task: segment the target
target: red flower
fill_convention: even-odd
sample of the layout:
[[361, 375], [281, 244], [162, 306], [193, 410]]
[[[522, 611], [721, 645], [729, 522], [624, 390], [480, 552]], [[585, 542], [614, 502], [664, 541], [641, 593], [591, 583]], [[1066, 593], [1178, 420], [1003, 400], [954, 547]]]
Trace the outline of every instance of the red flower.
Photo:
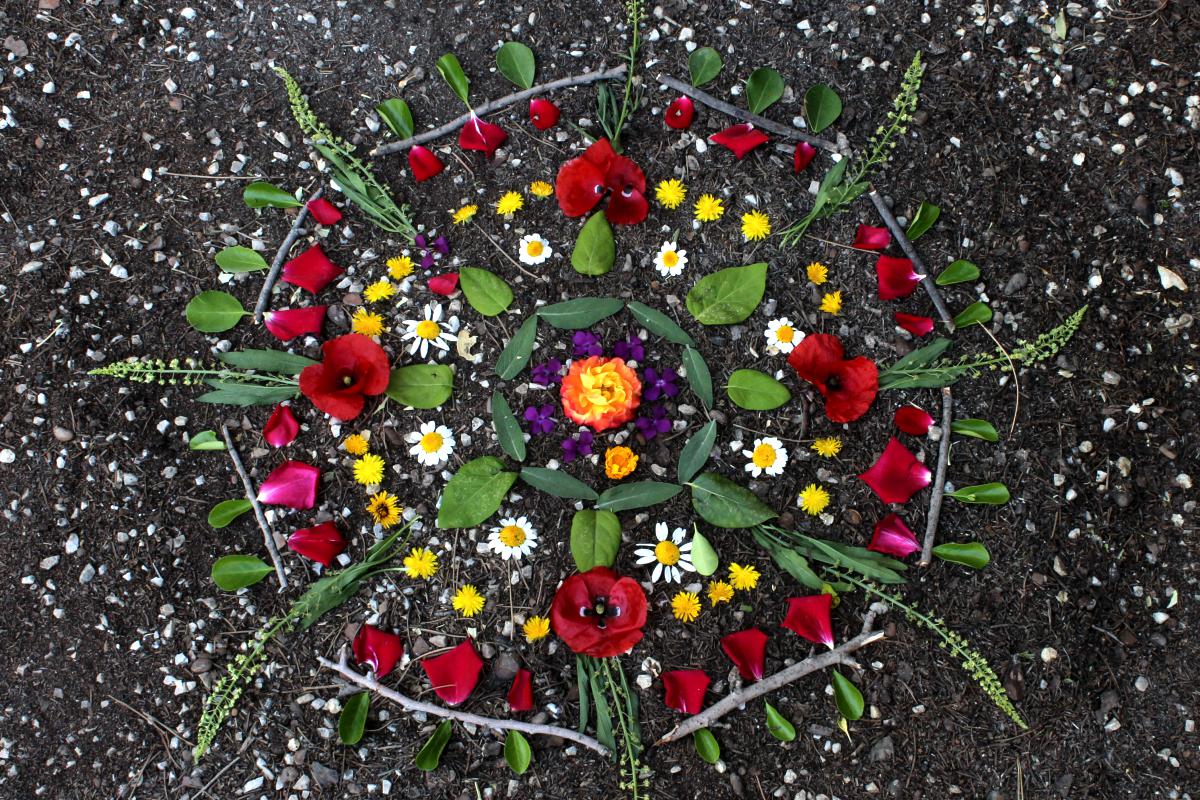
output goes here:
[[898, 326], [917, 337], [924, 336], [932, 332], [934, 325], [933, 318], [926, 316], [921, 316], [908, 314], [901, 312], [895, 312], [894, 317], [895, 321]]
[[378, 395], [386, 390], [391, 376], [387, 356], [380, 346], [367, 337], [359, 334], [346, 334], [322, 344], [323, 362], [303, 368], [299, 380], [300, 391], [319, 409], [343, 421], [354, 419], [362, 412], [366, 396]]
[[644, 173], [631, 159], [616, 155], [607, 139], [599, 139], [581, 155], [568, 161], [561, 167], [556, 180], [555, 192], [560, 207], [566, 216], [575, 217], [585, 215], [597, 206], [607, 192], [611, 197], [605, 212], [606, 219], [615, 224], [638, 224], [648, 215], [649, 204], [644, 195], [646, 184]]
[[352, 649], [357, 663], [371, 665], [377, 679], [382, 678], [391, 672], [403, 653], [402, 639], [396, 634], [387, 632], [368, 624], [363, 624], [353, 640]]
[[270, 333], [284, 342], [301, 335], [310, 334], [320, 334], [327, 309], [326, 305], [293, 309], [284, 309], [269, 311], [264, 314], [264, 323]]
[[788, 610], [782, 626], [815, 643], [823, 644], [832, 649], [834, 644], [830, 615], [832, 604], [832, 596], [828, 594], [818, 594], [803, 597], [789, 598], [788, 603]]
[[260, 487], [257, 498], [260, 503], [271, 505], [279, 505], [303, 510], [312, 508], [315, 504], [316, 493], [321, 471], [316, 467], [299, 461], [286, 461], [271, 472]]
[[299, 430], [299, 424], [289, 406], [278, 404], [263, 429], [263, 437], [272, 447], [280, 448], [290, 444], [297, 437]]
[[870, 250], [882, 250], [888, 247], [892, 238], [886, 227], [879, 227], [860, 224], [857, 228], [853, 247]]
[[559, 119], [561, 113], [558, 107], [550, 101], [542, 98], [535, 98], [530, 100], [530, 120], [536, 129], [544, 131], [554, 126]]
[[319, 562], [328, 568], [332, 566], [334, 559], [346, 549], [347, 543], [332, 520], [316, 526], [295, 531], [289, 538], [287, 542], [289, 549], [311, 560]]
[[722, 649], [737, 667], [743, 679], [748, 681], [759, 680], [763, 677], [765, 658], [765, 648], [768, 636], [758, 628], [749, 628], [723, 637], [721, 641]]
[[814, 146], [805, 141], [801, 141], [796, 144], [793, 157], [793, 171], [797, 174], [804, 170], [811, 162], [814, 158], [817, 152]]
[[318, 223], [325, 226], [330, 226], [334, 225], [342, 219], [342, 214], [331, 202], [322, 197], [307, 202], [307, 208], [309, 212]]
[[840, 340], [831, 334], [811, 334], [803, 339], [789, 355], [788, 362], [802, 379], [814, 385], [826, 400], [826, 415], [831, 421], [839, 423], [851, 422], [863, 416], [871, 405], [878, 391], [878, 372], [874, 363], [863, 355], [846, 361]]
[[878, 295], [881, 300], [890, 300], [904, 298], [909, 296], [924, 277], [914, 272], [912, 260], [905, 258], [901, 258], [880, 254], [876, 264], [876, 268], [878, 284]]
[[684, 95], [673, 101], [664, 112], [664, 122], [670, 128], [678, 130], [685, 130], [691, 125], [695, 114], [694, 104], [690, 97]]
[[492, 158], [495, 152], [508, 138], [507, 133], [497, 125], [487, 122], [473, 114], [460, 131], [459, 140], [459, 145], [462, 149], [479, 151], [483, 152], [488, 159]]
[[517, 672], [507, 696], [507, 701], [510, 712], [523, 712], [532, 710], [534, 706], [532, 683], [532, 674], [529, 670], [522, 668]]
[[302, 253], [284, 264], [281, 276], [282, 280], [308, 290], [314, 294], [318, 293], [341, 273], [343, 269], [333, 264], [324, 253], [319, 245], [314, 244]]
[[769, 141], [769, 137], [750, 123], [741, 123], [729, 127], [709, 137], [711, 143], [723, 146], [730, 150], [739, 161], [747, 154], [759, 146]]
[[436, 176], [444, 170], [444, 164], [432, 151], [423, 146], [418, 145], [411, 148], [408, 153], [409, 168], [416, 182], [422, 182]]
[[471, 639], [467, 639], [455, 648], [439, 656], [421, 661], [421, 665], [429, 679], [436, 694], [448, 704], [453, 706], [461, 703], [467, 699], [477, 684], [483, 663], [475, 650]]
[[918, 461], [906, 447], [893, 437], [875, 464], [868, 470], [858, 476], [875, 492], [884, 503], [906, 503], [915, 492], [928, 486], [931, 481], [931, 473], [928, 467]]
[[447, 273], [440, 275], [428, 278], [428, 288], [434, 293], [448, 297], [454, 294], [457, 289], [459, 281], [459, 273]]
[[693, 669], [694, 670], [675, 670], [662, 673], [661, 677], [665, 691], [665, 704], [670, 708], [689, 714], [699, 713], [703, 707], [703, 702], [710, 680], [705, 671]]
[[903, 558], [920, 549], [916, 536], [896, 513], [891, 513], [875, 524], [872, 540], [867, 549], [898, 558]]
[[569, 576], [555, 593], [551, 610], [551, 619], [555, 632], [575, 653], [600, 658], [624, 654], [632, 649], [642, 638], [647, 615], [647, 600], [641, 587], [631, 578], [621, 577], [607, 567], [595, 567], [589, 572]]

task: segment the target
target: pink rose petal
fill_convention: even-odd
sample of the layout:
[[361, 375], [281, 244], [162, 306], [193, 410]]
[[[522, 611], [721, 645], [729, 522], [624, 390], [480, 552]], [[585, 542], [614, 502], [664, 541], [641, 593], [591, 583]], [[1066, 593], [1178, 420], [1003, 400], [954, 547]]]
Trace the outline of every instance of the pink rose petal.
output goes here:
[[299, 509], [310, 509], [315, 505], [316, 493], [321, 471], [316, 467], [297, 461], [286, 461], [274, 470], [270, 474], [260, 487], [257, 498], [262, 503], [270, 505], [279, 505]]
[[282, 270], [281, 279], [287, 282], [305, 289], [315, 294], [319, 292], [344, 271], [330, 261], [319, 245], [314, 244], [298, 256], [286, 262]]
[[860, 224], [857, 228], [855, 240], [853, 246], [857, 248], [871, 250], [883, 250], [889, 246], [891, 239], [891, 235], [886, 227], [879, 227]]
[[447, 273], [441, 275], [433, 276], [428, 279], [428, 288], [433, 292], [440, 295], [449, 297], [457, 291], [459, 280], [459, 273]]
[[757, 628], [749, 628], [726, 636], [721, 639], [722, 649], [737, 667], [743, 679], [749, 681], [762, 680], [765, 663], [765, 647], [768, 639], [767, 634]]
[[403, 653], [403, 644], [401, 638], [396, 634], [384, 631], [372, 625], [363, 624], [353, 641], [352, 648], [356, 661], [361, 664], [370, 664], [378, 680], [391, 672]]
[[914, 273], [912, 260], [905, 258], [900, 258], [881, 254], [878, 259], [876, 265], [879, 298], [886, 301], [908, 297], [914, 290], [924, 276]]
[[814, 146], [804, 141], [799, 141], [795, 146], [793, 158], [793, 172], [797, 174], [803, 171], [811, 162], [814, 158], [817, 152]]
[[429, 679], [436, 694], [451, 706], [458, 705], [467, 699], [477, 684], [483, 663], [469, 638], [455, 648], [439, 656], [421, 661], [421, 665]]
[[932, 317], [907, 314], [902, 312], [895, 312], [894, 317], [895, 321], [898, 326], [917, 337], [925, 336], [932, 332], [934, 327], [934, 322]]
[[874, 465], [868, 470], [858, 476], [875, 492], [884, 503], [905, 503], [918, 491], [931, 483], [931, 471], [923, 464], [897, 439], [893, 437]]
[[532, 685], [532, 674], [529, 670], [521, 668], [515, 676], [507, 696], [507, 702], [510, 712], [524, 712], [532, 710], [534, 706], [534, 701]]
[[709, 137], [710, 142], [726, 147], [740, 160], [747, 154], [756, 148], [769, 141], [769, 137], [750, 123], [741, 123], [729, 127]]
[[711, 680], [704, 671], [696, 669], [690, 670], [678, 670], [663, 672], [661, 676], [665, 691], [665, 704], [670, 708], [689, 714], [696, 714], [702, 710], [705, 695]]
[[309, 212], [318, 223], [325, 226], [332, 226], [339, 222], [342, 218], [342, 213], [328, 200], [322, 197], [308, 202], [307, 207]]
[[321, 331], [327, 310], [327, 306], [315, 306], [295, 309], [282, 309], [269, 311], [264, 314], [264, 323], [269, 332], [283, 341], [288, 341], [299, 336], [308, 334], [319, 335]]
[[901, 559], [920, 549], [920, 545], [915, 534], [907, 526], [897, 514], [893, 513], [887, 515], [875, 525], [872, 539], [867, 549]]
[[933, 417], [923, 410], [914, 406], [909, 405], [897, 409], [894, 416], [894, 424], [901, 431], [912, 436], [925, 436], [934, 421]]
[[335, 524], [331, 520], [315, 526], [295, 531], [289, 538], [287, 542], [289, 549], [328, 568], [333, 566], [334, 559], [346, 549], [347, 543]]
[[263, 437], [272, 447], [280, 448], [290, 444], [298, 435], [300, 427], [290, 407], [279, 403], [274, 410], [263, 429]]

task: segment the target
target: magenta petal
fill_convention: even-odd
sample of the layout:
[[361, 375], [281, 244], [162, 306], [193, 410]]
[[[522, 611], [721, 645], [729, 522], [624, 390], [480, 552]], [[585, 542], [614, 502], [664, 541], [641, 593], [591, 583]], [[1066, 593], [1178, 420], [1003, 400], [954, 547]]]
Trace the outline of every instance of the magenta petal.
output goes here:
[[909, 405], [897, 409], [894, 416], [894, 423], [899, 430], [907, 434], [915, 436], [925, 436], [934, 421], [933, 417], [923, 410], [914, 406]]
[[704, 671], [694, 669], [668, 671], [660, 674], [665, 690], [665, 704], [670, 708], [689, 714], [699, 713], [703, 707], [703, 700], [711, 680]]
[[465, 150], [482, 151], [488, 159], [494, 155], [495, 150], [503, 144], [508, 137], [506, 132], [498, 126], [481, 119], [473, 114], [460, 131], [459, 140], [459, 146]]
[[896, 513], [891, 513], [876, 523], [872, 539], [867, 549], [897, 558], [904, 558], [921, 548], [916, 536]]
[[423, 146], [418, 145], [411, 148], [408, 153], [408, 158], [410, 170], [416, 182], [422, 182], [436, 176], [442, 172], [444, 168], [443, 162], [430, 150]]
[[893, 437], [874, 465], [868, 470], [858, 476], [864, 482], [886, 503], [905, 503], [918, 491], [931, 483], [931, 471], [923, 464], [897, 439]]
[[299, 509], [309, 509], [314, 506], [320, 474], [319, 468], [297, 461], [286, 461], [275, 469], [261, 485], [257, 497], [259, 502], [270, 505], [279, 505]]
[[832, 596], [828, 594], [819, 594], [802, 597], [790, 598], [788, 602], [788, 611], [781, 626], [793, 631], [811, 642], [823, 644], [832, 649], [834, 645], [830, 614], [832, 605]]
[[814, 158], [817, 152], [814, 146], [805, 141], [801, 141], [796, 144], [793, 159], [793, 169], [794, 173], [799, 173], [805, 169], [811, 162]]
[[352, 644], [353, 653], [357, 663], [371, 665], [377, 679], [382, 678], [391, 672], [403, 653], [402, 640], [398, 635], [384, 631], [372, 625], [364, 624], [360, 628]]
[[521, 668], [515, 676], [507, 696], [507, 701], [510, 712], [524, 712], [532, 710], [534, 706], [532, 683], [532, 674], [529, 670]]
[[530, 121], [538, 131], [544, 131], [554, 126], [560, 117], [560, 109], [551, 101], [541, 98], [535, 98], [530, 100]]
[[330, 226], [334, 225], [342, 219], [342, 213], [329, 201], [322, 197], [307, 202], [307, 208], [309, 212], [318, 223], [325, 226]]
[[290, 444], [298, 435], [300, 426], [289, 406], [278, 404], [263, 429], [263, 437], [272, 447], [280, 448]]
[[439, 656], [421, 661], [421, 665], [429, 679], [436, 694], [450, 705], [458, 705], [467, 699], [477, 684], [483, 663], [475, 650], [471, 640], [467, 639], [450, 651]]
[[302, 335], [311, 334], [320, 334], [326, 313], [327, 306], [314, 306], [295, 309], [283, 309], [266, 312], [263, 317], [265, 325], [269, 332], [284, 342]]
[[441, 275], [430, 277], [428, 281], [428, 288], [435, 293], [447, 297], [453, 295], [457, 289], [459, 281], [459, 273], [447, 273]]
[[923, 277], [914, 271], [912, 261], [907, 258], [900, 258], [881, 254], [877, 260], [876, 267], [878, 286], [878, 295], [881, 300], [890, 300], [903, 298], [909, 296]]
[[710, 142], [726, 147], [740, 160], [747, 154], [759, 146], [769, 141], [769, 137], [750, 123], [741, 123], [729, 127], [709, 137]]
[[765, 659], [765, 648], [768, 636], [758, 628], [749, 628], [726, 636], [721, 639], [722, 649], [737, 667], [743, 679], [749, 681], [763, 678]]
[[883, 250], [890, 244], [891, 236], [887, 228], [860, 224], [857, 228], [856, 235], [853, 246], [857, 248], [871, 250]]
[[898, 326], [917, 337], [925, 336], [932, 332], [934, 327], [934, 322], [932, 317], [907, 314], [902, 312], [895, 312], [894, 317], [895, 321]]
[[297, 530], [289, 538], [287, 542], [289, 549], [305, 557], [322, 564], [327, 568], [333, 566], [334, 559], [346, 549], [347, 543], [332, 520], [313, 527]]
[[319, 245], [314, 244], [298, 256], [285, 263], [281, 275], [282, 280], [305, 289], [315, 294], [319, 292], [344, 271], [330, 261]]

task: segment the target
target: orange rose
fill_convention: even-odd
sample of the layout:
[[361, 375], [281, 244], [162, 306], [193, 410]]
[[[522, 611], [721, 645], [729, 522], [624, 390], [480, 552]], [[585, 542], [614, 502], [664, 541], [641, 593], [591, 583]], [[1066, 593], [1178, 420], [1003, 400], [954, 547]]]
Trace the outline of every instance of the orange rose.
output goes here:
[[622, 359], [593, 356], [584, 360], [575, 360], [561, 385], [561, 399], [565, 414], [577, 423], [591, 427], [596, 433], [623, 425], [631, 420], [640, 403], [642, 387], [637, 375]]

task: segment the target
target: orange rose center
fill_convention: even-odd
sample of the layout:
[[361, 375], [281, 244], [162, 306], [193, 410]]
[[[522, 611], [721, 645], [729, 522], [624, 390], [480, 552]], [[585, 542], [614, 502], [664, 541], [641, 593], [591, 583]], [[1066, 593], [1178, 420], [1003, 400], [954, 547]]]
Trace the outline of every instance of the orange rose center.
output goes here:
[[639, 404], [641, 395], [641, 384], [635, 372], [619, 358], [607, 359], [599, 357], [592, 357], [585, 360], [574, 362], [562, 385], [561, 393], [565, 414], [577, 423], [587, 425], [598, 431], [606, 430], [628, 422]]

